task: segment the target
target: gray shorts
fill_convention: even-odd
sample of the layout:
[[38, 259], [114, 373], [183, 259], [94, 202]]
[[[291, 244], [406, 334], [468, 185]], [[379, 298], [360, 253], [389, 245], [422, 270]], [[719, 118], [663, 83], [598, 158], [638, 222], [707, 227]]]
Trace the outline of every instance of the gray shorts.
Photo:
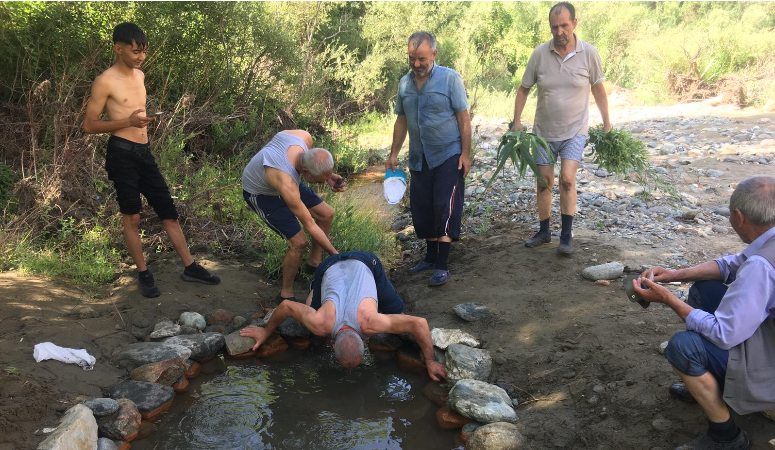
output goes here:
[[[582, 158], [587, 136], [582, 135], [577, 135], [572, 138], [564, 141], [548, 142], [549, 148], [553, 155], [556, 163], [560, 159], [568, 159], [580, 162]], [[536, 154], [536, 160], [538, 165], [550, 165], [545, 149], [539, 145]]]

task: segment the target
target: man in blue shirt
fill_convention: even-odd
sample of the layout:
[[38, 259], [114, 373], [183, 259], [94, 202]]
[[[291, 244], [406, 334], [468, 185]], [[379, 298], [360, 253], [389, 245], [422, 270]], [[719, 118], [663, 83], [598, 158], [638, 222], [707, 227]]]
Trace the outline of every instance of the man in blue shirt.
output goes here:
[[[751, 446], [746, 433], [736, 426], [730, 415], [727, 404], [740, 414], [775, 409], [775, 286], [775, 177], [755, 176], [740, 182], [730, 198], [730, 223], [743, 242], [750, 245], [742, 252], [685, 269], [671, 270], [656, 266], [645, 272], [643, 277], [633, 282], [634, 289], [646, 301], [663, 303], [675, 311], [687, 324], [687, 330], [674, 335], [665, 351], [666, 357], [686, 385], [671, 385], [670, 393], [684, 400], [699, 403], [709, 418], [708, 432], [678, 449], [746, 450]], [[688, 281], [697, 280], [689, 291], [689, 300], [685, 304], [657, 282]], [[647, 278], [653, 275], [654, 282]]]
[[471, 167], [470, 152], [471, 128], [465, 89], [461, 77], [456, 71], [434, 64], [437, 54], [435, 37], [428, 32], [420, 31], [411, 35], [408, 41], [408, 54], [411, 71], [401, 78], [394, 112], [397, 114], [390, 155], [385, 168], [395, 170], [398, 164], [397, 157], [408, 132], [410, 138], [409, 147], [410, 191], [411, 213], [417, 237], [426, 240], [427, 250], [425, 259], [410, 269], [411, 274], [433, 269], [429, 284], [433, 286], [444, 284], [449, 276], [447, 263], [451, 242], [459, 240], [463, 207], [464, 179]]

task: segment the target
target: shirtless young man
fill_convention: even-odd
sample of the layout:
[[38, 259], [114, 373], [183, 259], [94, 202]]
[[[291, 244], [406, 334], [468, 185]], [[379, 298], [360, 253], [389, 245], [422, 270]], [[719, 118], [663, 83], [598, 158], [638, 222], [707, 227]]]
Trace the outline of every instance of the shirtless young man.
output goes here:
[[[144, 84], [144, 73], [138, 69], [146, 57], [147, 37], [137, 25], [130, 23], [121, 23], [115, 27], [113, 35], [114, 49], [117, 55], [117, 62], [95, 79], [87, 106], [83, 125], [85, 134], [108, 133], [112, 134], [108, 142], [105, 166], [109, 179], [113, 181], [123, 222], [123, 232], [127, 248], [139, 272], [139, 285], [144, 297], [156, 297], [161, 294], [145, 263], [138, 229], [141, 206], [140, 194], [144, 195], [161, 220], [168, 235], [185, 268], [181, 276], [183, 280], [217, 285], [221, 280], [194, 261], [190, 253], [178, 220], [178, 215], [166, 183], [161, 174], [151, 153], [147, 133], [147, 125], [156, 118], [145, 115], [146, 91]], [[108, 121], [101, 120], [102, 111], [107, 111]]]

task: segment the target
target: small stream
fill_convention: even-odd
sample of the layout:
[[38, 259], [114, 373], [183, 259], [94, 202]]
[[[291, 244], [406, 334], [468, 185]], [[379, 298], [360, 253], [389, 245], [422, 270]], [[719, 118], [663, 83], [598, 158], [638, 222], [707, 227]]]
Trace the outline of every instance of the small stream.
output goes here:
[[434, 416], [438, 408], [420, 392], [429, 381], [428, 377], [400, 371], [393, 356], [378, 352], [378, 359], [368, 353], [359, 367], [351, 371], [342, 368], [334, 358], [331, 351], [311, 348], [301, 351], [292, 349], [280, 355], [263, 359], [231, 360], [220, 357], [203, 365], [202, 374], [191, 382], [188, 392], [177, 395], [172, 407], [155, 422], [158, 429], [148, 437], [131, 442], [133, 450], [163, 449], [167, 450], [300, 449], [449, 449], [454, 447], [452, 431], [440, 429]]

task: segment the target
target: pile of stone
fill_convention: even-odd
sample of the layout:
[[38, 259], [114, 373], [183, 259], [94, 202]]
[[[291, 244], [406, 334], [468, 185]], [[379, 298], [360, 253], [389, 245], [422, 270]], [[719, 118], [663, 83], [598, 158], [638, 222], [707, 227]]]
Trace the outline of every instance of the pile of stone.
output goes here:
[[[175, 396], [188, 390], [188, 380], [199, 375], [202, 364], [215, 358], [223, 351], [228, 358], [267, 357], [278, 354], [289, 348], [289, 343], [296, 348], [308, 348], [310, 333], [304, 326], [292, 319], [287, 320], [256, 350], [251, 349], [257, 344], [254, 339], [239, 336], [239, 330], [248, 324], [247, 319], [220, 308], [204, 316], [196, 312], [182, 312], [176, 322], [165, 320], [159, 322], [143, 337], [145, 341], [132, 344], [114, 355], [112, 363], [129, 371], [129, 380], [123, 381], [108, 389], [106, 398], [96, 398], [74, 406], [66, 411], [59, 426], [39, 445], [38, 450], [128, 449], [132, 440], [146, 436], [155, 430], [154, 421], [171, 406]], [[272, 312], [253, 323], [264, 326]]]
[[[487, 382], [492, 368], [492, 358], [488, 351], [480, 348], [480, 342], [473, 336], [459, 329], [432, 328], [431, 333], [435, 360], [445, 366], [448, 383], [429, 382], [423, 390], [423, 394], [440, 408], [436, 414], [438, 425], [444, 429], [459, 429], [468, 449], [480, 450], [495, 449], [516, 449], [524, 447], [525, 439], [515, 427], [517, 416], [514, 409], [516, 403], [503, 388]], [[369, 350], [377, 357], [382, 354], [396, 355], [401, 370], [426, 375], [428, 370], [423, 356], [413, 337], [406, 335], [380, 334], [371, 337], [368, 341]], [[474, 302], [454, 306], [453, 312], [465, 321], [490, 320], [493, 315], [486, 306]]]

